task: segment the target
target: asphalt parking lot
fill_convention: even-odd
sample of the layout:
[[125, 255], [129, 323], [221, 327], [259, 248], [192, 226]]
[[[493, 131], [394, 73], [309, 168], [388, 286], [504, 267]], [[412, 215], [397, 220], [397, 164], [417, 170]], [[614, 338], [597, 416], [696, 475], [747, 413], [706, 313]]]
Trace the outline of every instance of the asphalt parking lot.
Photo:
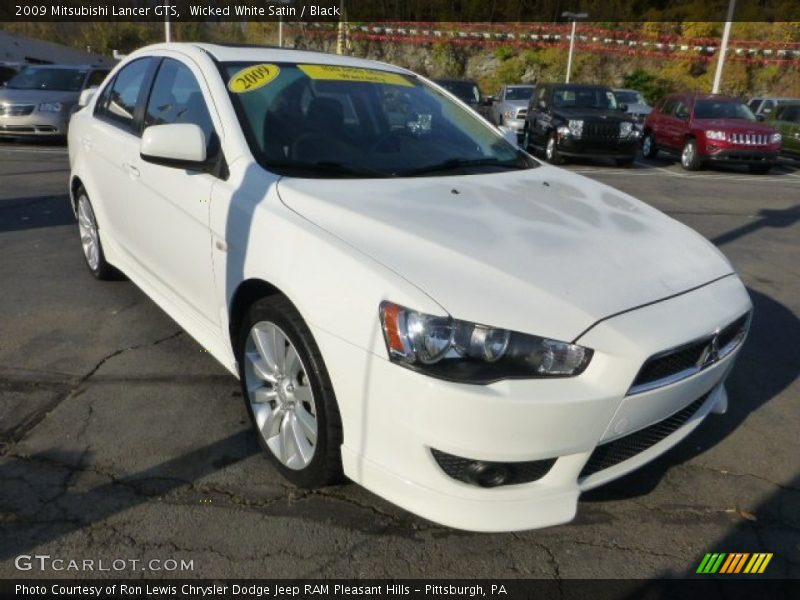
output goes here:
[[[736, 266], [752, 296], [756, 311], [750, 338], [729, 383], [729, 414], [712, 416], [682, 444], [638, 472], [582, 497], [575, 522], [543, 530], [509, 534], [473, 534], [440, 527], [415, 517], [352, 484], [307, 493], [288, 486], [271, 467], [250, 431], [237, 382], [130, 282], [96, 282], [84, 267], [75, 224], [67, 200], [68, 163], [64, 147], [0, 143], [0, 512], [0, 578], [37, 576], [336, 577], [447, 577], [638, 578], [691, 576], [705, 552], [773, 552], [767, 577], [800, 577], [800, 286], [800, 165], [783, 164], [766, 177], [735, 168], [687, 173], [674, 161], [637, 162], [631, 170], [582, 162], [568, 168], [631, 193], [694, 228], [717, 244]], [[15, 556], [40, 553], [62, 558], [193, 560], [193, 571], [140, 571], [80, 573], [18, 571]]]

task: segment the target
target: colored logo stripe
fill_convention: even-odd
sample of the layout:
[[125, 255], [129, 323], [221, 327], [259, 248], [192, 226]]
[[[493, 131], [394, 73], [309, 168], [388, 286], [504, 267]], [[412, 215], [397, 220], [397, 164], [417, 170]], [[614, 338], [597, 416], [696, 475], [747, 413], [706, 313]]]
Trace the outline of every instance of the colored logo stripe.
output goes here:
[[706, 574], [737, 574], [741, 573], [756, 574], [764, 573], [765, 569], [773, 557], [773, 553], [707, 553], [704, 557], [697, 569], [695, 573]]

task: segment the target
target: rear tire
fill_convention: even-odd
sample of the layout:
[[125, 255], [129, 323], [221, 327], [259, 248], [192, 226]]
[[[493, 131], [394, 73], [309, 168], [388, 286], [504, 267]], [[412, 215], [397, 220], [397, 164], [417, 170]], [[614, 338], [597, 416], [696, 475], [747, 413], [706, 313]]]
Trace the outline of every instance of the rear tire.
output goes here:
[[122, 274], [106, 261], [99, 235], [99, 229], [91, 203], [84, 189], [80, 188], [77, 193], [76, 210], [78, 221], [79, 233], [85, 261], [87, 267], [93, 276], [99, 280], [113, 280], [122, 278]]
[[642, 154], [644, 158], [649, 159], [653, 159], [657, 158], [658, 153], [658, 149], [656, 145], [654, 136], [651, 132], [647, 132], [644, 136], [642, 143]]
[[750, 173], [755, 174], [764, 175], [768, 173], [771, 169], [773, 165], [771, 164], [756, 164], [752, 165], [748, 165], [748, 169]]
[[309, 329], [296, 309], [286, 297], [277, 295], [263, 298], [252, 304], [246, 313], [236, 341], [236, 353], [244, 401], [261, 445], [274, 465], [285, 478], [299, 487], [308, 488], [321, 487], [342, 480], [341, 447], [343, 440], [341, 419], [332, 385], [319, 349]]
[[696, 140], [689, 138], [686, 141], [681, 154], [681, 164], [684, 169], [690, 171], [694, 171], [700, 169], [703, 163], [703, 162], [698, 152]]

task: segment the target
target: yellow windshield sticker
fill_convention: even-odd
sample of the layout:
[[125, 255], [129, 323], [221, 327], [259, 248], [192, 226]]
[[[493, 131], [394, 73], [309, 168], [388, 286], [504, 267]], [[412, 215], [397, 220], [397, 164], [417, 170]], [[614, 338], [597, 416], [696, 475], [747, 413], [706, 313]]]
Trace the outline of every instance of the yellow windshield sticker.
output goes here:
[[400, 74], [361, 68], [330, 65], [320, 65], [302, 64], [297, 66], [310, 78], [316, 80], [323, 80], [344, 81], [376, 83], [412, 87], [414, 84], [408, 81], [405, 77]]
[[231, 92], [239, 94], [249, 92], [265, 86], [275, 79], [279, 75], [280, 71], [279, 66], [272, 64], [259, 64], [247, 67], [234, 74], [230, 79], [227, 87]]

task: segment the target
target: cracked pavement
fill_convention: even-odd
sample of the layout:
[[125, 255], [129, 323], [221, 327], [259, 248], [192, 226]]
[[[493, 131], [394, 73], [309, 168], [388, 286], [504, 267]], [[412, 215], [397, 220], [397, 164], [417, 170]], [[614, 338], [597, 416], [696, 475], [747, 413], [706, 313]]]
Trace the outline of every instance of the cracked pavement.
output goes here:
[[[193, 560], [194, 571], [82, 573], [102, 577], [353, 577], [620, 578], [679, 577], [691, 574], [705, 552], [775, 552], [766, 576], [800, 577], [800, 372], [799, 267], [800, 171], [790, 166], [767, 178], [712, 170], [688, 175], [667, 160], [628, 171], [585, 164], [569, 167], [620, 188], [668, 212], [716, 242], [739, 270], [753, 297], [756, 311], [750, 340], [729, 383], [730, 409], [726, 416], [713, 415], [682, 444], [638, 472], [583, 496], [574, 523], [542, 530], [504, 534], [475, 534], [447, 529], [419, 519], [351, 483], [312, 492], [294, 489], [268, 464], [251, 432], [237, 382], [129, 281], [97, 283], [85, 269], [66, 196], [67, 160], [62, 148], [1, 143], [0, 148], [0, 278], [2, 282], [0, 348], [0, 577], [77, 576], [73, 573], [17, 571], [13, 559], [20, 554], [47, 554], [64, 558]], [[35, 163], [43, 171], [33, 179], [26, 172]]]

